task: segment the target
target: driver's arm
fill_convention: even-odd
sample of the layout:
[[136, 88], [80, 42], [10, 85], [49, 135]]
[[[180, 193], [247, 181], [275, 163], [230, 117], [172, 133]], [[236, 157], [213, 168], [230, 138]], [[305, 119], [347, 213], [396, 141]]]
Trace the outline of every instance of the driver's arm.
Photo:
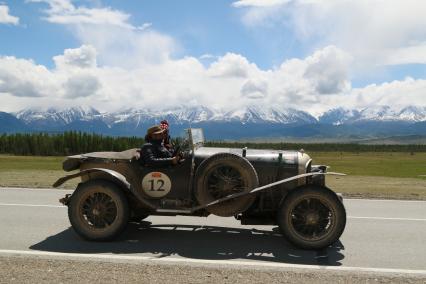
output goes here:
[[141, 150], [141, 156], [142, 160], [146, 166], [155, 167], [162, 167], [172, 165], [174, 165], [178, 163], [179, 159], [178, 157], [166, 158], [159, 158], [155, 156], [155, 152], [151, 146], [144, 146]]

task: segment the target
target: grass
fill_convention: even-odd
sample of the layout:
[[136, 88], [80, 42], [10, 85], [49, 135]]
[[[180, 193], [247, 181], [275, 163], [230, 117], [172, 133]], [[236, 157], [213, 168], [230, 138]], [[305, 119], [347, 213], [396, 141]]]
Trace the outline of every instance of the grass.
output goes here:
[[[349, 152], [308, 152], [315, 164], [323, 164], [331, 166], [330, 171], [342, 172], [349, 175], [345, 177], [327, 177], [327, 184], [336, 191], [341, 192], [346, 196], [357, 197], [368, 197], [414, 199], [426, 199], [426, 177], [421, 175], [426, 175], [426, 153], [370, 152], [353, 153]], [[63, 157], [14, 156], [0, 155], [0, 186], [33, 187], [50, 187], [60, 177], [66, 174], [62, 169]], [[75, 188], [79, 179], [73, 179], [65, 184], [65, 188]]]
[[[67, 173], [62, 170], [62, 162], [65, 157], [19, 156], [0, 155], [0, 186], [7, 187], [25, 187], [46, 188], [50, 188], [56, 180]], [[79, 180], [75, 179], [70, 181], [66, 184], [65, 188], [75, 188]]]
[[0, 172], [18, 170], [16, 171], [37, 170], [62, 171], [62, 162], [64, 159], [64, 157], [38, 156], [20, 156], [0, 155]]
[[423, 153], [387, 152], [363, 152], [359, 153], [343, 152], [309, 152], [314, 164], [323, 164], [331, 166], [330, 171], [342, 172], [350, 175], [369, 176], [395, 177], [404, 178], [418, 178], [422, 175], [426, 175], [426, 153], [422, 152]]

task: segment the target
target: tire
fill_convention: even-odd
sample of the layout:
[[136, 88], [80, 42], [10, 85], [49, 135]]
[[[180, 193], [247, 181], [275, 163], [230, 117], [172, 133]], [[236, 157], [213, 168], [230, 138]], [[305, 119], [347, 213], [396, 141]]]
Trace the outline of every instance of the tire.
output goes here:
[[278, 211], [277, 218], [277, 222], [283, 235], [289, 242], [302, 249], [321, 249], [327, 247], [337, 241], [343, 232], [346, 224], [346, 212], [343, 204], [335, 193], [325, 187], [313, 185], [295, 189], [285, 198]]
[[79, 185], [71, 197], [68, 209], [68, 214], [70, 222], [77, 234], [87, 240], [94, 241], [104, 241], [111, 240], [118, 236], [125, 228], [129, 219], [129, 208], [127, 199], [121, 188], [111, 182], [103, 180], [93, 180]]
[[[195, 178], [195, 196], [200, 205], [207, 204], [218, 199], [237, 192], [249, 191], [257, 187], [259, 183], [256, 171], [250, 162], [246, 159], [237, 155], [229, 153], [220, 153], [211, 156], [201, 163], [197, 170]], [[246, 195], [205, 208], [212, 214], [224, 217], [233, 216], [247, 210], [252, 204], [255, 198], [255, 195]]]

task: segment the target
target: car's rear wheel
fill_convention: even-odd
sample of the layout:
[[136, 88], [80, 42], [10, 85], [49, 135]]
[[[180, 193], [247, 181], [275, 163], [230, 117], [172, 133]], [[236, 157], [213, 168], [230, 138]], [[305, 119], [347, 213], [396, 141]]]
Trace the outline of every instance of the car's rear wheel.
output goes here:
[[[227, 153], [220, 153], [212, 156], [203, 161], [198, 168], [195, 179], [195, 195], [198, 202], [203, 205], [235, 193], [247, 192], [258, 186], [258, 177], [254, 168], [248, 160], [235, 154]], [[247, 210], [253, 202], [256, 197], [252, 195], [246, 195], [211, 206], [207, 207], [208, 211], [213, 214], [224, 217], [233, 216]]]
[[285, 199], [279, 209], [277, 216], [277, 222], [284, 237], [290, 242], [298, 247], [305, 249], [319, 249], [327, 247], [337, 241], [343, 232], [346, 224], [346, 212], [344, 207], [337, 195], [327, 188], [320, 186], [309, 186], [293, 190]]
[[129, 216], [129, 208], [127, 199], [122, 190], [118, 186], [111, 182], [102, 180], [93, 180], [79, 185], [71, 197], [68, 209], [69, 218], [73, 228], [80, 236], [87, 240], [100, 241], [111, 240], [121, 233], [125, 228], [128, 222]]

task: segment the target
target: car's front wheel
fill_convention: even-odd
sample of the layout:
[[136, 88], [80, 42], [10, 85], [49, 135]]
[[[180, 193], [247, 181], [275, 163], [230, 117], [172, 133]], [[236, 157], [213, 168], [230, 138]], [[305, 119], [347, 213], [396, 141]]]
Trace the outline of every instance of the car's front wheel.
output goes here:
[[74, 229], [79, 235], [85, 239], [93, 241], [100, 241], [111, 240], [121, 233], [125, 228], [128, 222], [129, 216], [129, 208], [127, 199], [122, 190], [118, 186], [111, 182], [102, 180], [93, 180], [79, 185], [71, 197], [68, 209], [68, 213], [71, 224]]
[[284, 200], [279, 209], [277, 216], [277, 222], [283, 235], [288, 241], [297, 246], [304, 249], [319, 249], [327, 247], [337, 241], [343, 232], [346, 224], [346, 212], [342, 202], [339, 199], [337, 195], [327, 188], [320, 186], [307, 186], [307, 187], [295, 189]]

